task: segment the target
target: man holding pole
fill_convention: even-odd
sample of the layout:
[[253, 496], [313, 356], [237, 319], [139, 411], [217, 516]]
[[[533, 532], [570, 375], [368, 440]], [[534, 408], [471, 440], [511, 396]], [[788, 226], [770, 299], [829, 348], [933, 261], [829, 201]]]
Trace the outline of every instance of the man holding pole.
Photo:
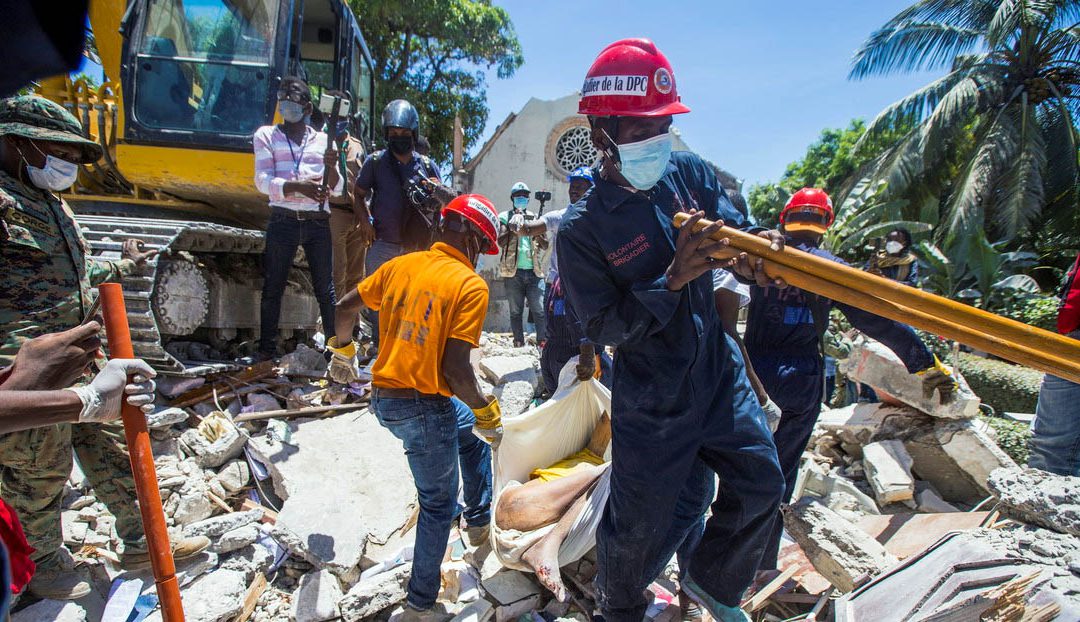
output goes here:
[[[714, 472], [720, 475], [720, 492], [681, 588], [706, 607], [718, 622], [748, 621], [738, 604], [753, 578], [783, 491], [783, 478], [764, 413], [746, 377], [742, 356], [722, 327], [713, 298], [712, 270], [720, 264], [711, 257], [727, 245], [707, 238], [719, 229], [718, 223], [692, 234], [692, 225], [703, 217], [750, 229], [750, 223], [732, 205], [711, 168], [694, 153], [672, 153], [671, 116], [690, 111], [680, 100], [670, 63], [649, 39], [624, 39], [604, 48], [587, 73], [578, 112], [588, 116], [594, 144], [602, 155], [593, 191], [564, 215], [558, 234], [558, 269], [568, 299], [591, 342], [619, 347], [613, 371], [611, 493], [597, 536], [599, 605], [607, 622], [641, 622], [646, 608], [645, 587], [655, 579], [708, 506], [707, 484]], [[679, 212], [691, 212], [691, 226], [676, 231], [671, 219]], [[778, 249], [783, 243], [779, 233], [757, 230]]]
[[[793, 493], [800, 460], [821, 409], [824, 390], [823, 338], [829, 322], [829, 311], [834, 304], [858, 330], [886, 345], [903, 361], [909, 372], [922, 374], [924, 391], [940, 390], [945, 400], [956, 387], [949, 370], [930, 352], [910, 327], [899, 323], [791, 286], [784, 288], [752, 286], [745, 345], [752, 364], [766, 391], [781, 408], [780, 424], [774, 434], [777, 452], [786, 483], [784, 502], [788, 502]], [[844, 262], [818, 246], [834, 217], [831, 200], [824, 190], [805, 188], [793, 194], [780, 215], [781, 229], [790, 247], [840, 263]], [[775, 569], [783, 524], [778, 514], [761, 567], [763, 571]]]
[[[141, 251], [133, 240], [125, 243], [124, 259], [116, 262], [98, 260], [86, 254], [87, 245], [68, 205], [55, 193], [74, 185], [79, 165], [96, 161], [101, 155], [101, 147], [83, 137], [80, 124], [66, 109], [42, 97], [24, 96], [0, 101], [0, 263], [6, 268], [0, 283], [0, 366], [11, 365], [20, 346], [30, 338], [67, 329], [85, 321], [93, 300], [92, 287], [106, 281], [119, 280], [155, 254]], [[65, 482], [71, 473], [74, 450], [99, 500], [103, 501], [116, 518], [116, 529], [124, 543], [120, 564], [130, 568], [146, 565], [149, 560], [122, 428], [116, 424], [96, 425], [62, 423], [38, 429], [0, 435], [0, 495], [18, 512], [30, 544], [37, 549], [33, 558], [39, 570], [27, 589], [38, 598], [76, 599], [90, 592], [90, 585], [75, 572], [65, 571], [61, 564], [62, 537], [60, 511]], [[194, 556], [209, 545], [207, 538], [189, 538], [173, 543], [176, 558]]]

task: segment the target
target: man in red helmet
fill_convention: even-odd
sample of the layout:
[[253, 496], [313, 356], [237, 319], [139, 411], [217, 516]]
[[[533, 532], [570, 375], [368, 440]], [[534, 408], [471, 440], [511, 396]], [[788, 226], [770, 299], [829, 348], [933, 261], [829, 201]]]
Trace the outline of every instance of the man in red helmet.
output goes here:
[[[793, 287], [782, 288], [751, 286], [751, 299], [744, 342], [752, 365], [767, 392], [781, 408], [782, 415], [774, 437], [781, 467], [785, 475], [786, 487], [784, 502], [788, 502], [793, 492], [801, 456], [808, 442], [821, 408], [824, 391], [823, 337], [828, 326], [830, 309], [834, 306], [841, 311], [855, 328], [886, 345], [900, 358], [911, 373], [921, 373], [926, 390], [940, 390], [942, 399], [948, 400], [955, 386], [948, 371], [927, 348], [910, 327]], [[793, 195], [780, 214], [781, 229], [791, 247], [841, 263], [846, 262], [819, 247], [823, 236], [834, 217], [831, 199], [823, 189], [804, 188]], [[783, 520], [777, 515], [770, 542], [761, 565], [762, 571], [775, 570]]]
[[[497, 254], [498, 219], [492, 203], [482, 195], [458, 195], [443, 208], [438, 241], [428, 250], [406, 254], [387, 261], [339, 301], [336, 312], [336, 334], [328, 343], [333, 354], [329, 375], [339, 383], [357, 380], [356, 344], [351, 341], [357, 315], [364, 306], [379, 313], [380, 352], [372, 368], [373, 408], [381, 424], [402, 441], [418, 493], [420, 508], [404, 622], [437, 620], [443, 617], [433, 609], [440, 586], [440, 568], [452, 524], [459, 512], [465, 516], [469, 543], [478, 544], [488, 533], [492, 492], [491, 451], [488, 443], [497, 442], [502, 430], [498, 400], [481, 392], [469, 359], [470, 351], [478, 346], [488, 304], [488, 285], [474, 270], [480, 254]], [[459, 463], [466, 507], [462, 513], [457, 503]]]
[[[605, 47], [587, 73], [578, 110], [589, 117], [594, 144], [603, 156], [592, 194], [567, 210], [559, 230], [559, 271], [567, 298], [579, 318], [586, 337], [596, 344], [618, 346], [618, 361], [613, 370], [611, 495], [598, 532], [598, 591], [604, 618], [610, 622], [640, 622], [646, 609], [645, 591], [710, 504], [707, 489], [714, 472], [720, 475], [720, 493], [681, 587], [722, 622], [748, 619], [737, 607], [758, 566], [783, 490], [783, 478], [764, 413], [746, 377], [742, 356], [724, 331], [713, 298], [712, 271], [719, 264], [709, 256], [727, 245], [709, 239], [717, 225], [693, 235], [689, 226], [676, 231], [671, 220], [677, 211], [691, 212], [691, 224], [703, 217], [743, 229], [751, 228], [744, 215], [734, 208], [709, 165], [691, 152], [672, 153], [671, 116], [690, 111], [680, 101], [670, 63], [649, 39], [626, 39]], [[781, 247], [780, 233], [759, 231]]]

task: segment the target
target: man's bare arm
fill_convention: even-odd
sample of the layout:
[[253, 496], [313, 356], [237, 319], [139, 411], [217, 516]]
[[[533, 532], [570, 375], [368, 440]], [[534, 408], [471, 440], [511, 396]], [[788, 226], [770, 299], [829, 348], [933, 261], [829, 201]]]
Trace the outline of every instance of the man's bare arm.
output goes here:
[[442, 373], [454, 395], [474, 410], [481, 409], [487, 406], [489, 401], [482, 391], [480, 387], [470, 360], [470, 354], [474, 346], [466, 341], [450, 338], [446, 343], [443, 358]]
[[353, 332], [359, 312], [365, 307], [357, 289], [350, 289], [337, 303], [335, 307], [335, 334], [337, 343], [343, 345], [352, 342]]
[[62, 423], [78, 422], [83, 405], [78, 395], [72, 391], [60, 390], [37, 391], [15, 390], [0, 390], [0, 434], [47, 426]]

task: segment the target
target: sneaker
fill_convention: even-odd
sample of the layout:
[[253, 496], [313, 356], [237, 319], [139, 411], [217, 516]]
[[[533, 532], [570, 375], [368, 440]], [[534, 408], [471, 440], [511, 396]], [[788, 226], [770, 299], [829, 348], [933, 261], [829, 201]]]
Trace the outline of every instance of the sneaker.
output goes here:
[[471, 547], [476, 548], [487, 542], [489, 538], [489, 525], [482, 525], [484, 526], [471, 527], [467, 527], [464, 532], [466, 543]]
[[59, 567], [36, 571], [26, 590], [36, 598], [63, 601], [79, 599], [91, 593], [92, 589], [82, 572], [75, 570], [66, 570]]
[[702, 607], [718, 622], [753, 622], [748, 614], [738, 606], [728, 606], [721, 603], [706, 592], [687, 574], [681, 585], [682, 592]]
[[[178, 560], [186, 559], [205, 551], [211, 544], [210, 539], [204, 536], [195, 536], [171, 541], [173, 559]], [[150, 566], [150, 557], [148, 551], [136, 551], [130, 552], [126, 551], [120, 555], [120, 566], [127, 570], [136, 570]]]

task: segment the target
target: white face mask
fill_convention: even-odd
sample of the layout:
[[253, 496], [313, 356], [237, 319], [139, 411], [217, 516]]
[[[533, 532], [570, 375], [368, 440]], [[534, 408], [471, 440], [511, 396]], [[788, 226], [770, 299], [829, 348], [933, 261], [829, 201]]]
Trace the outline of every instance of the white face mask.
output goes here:
[[33, 167], [25, 159], [27, 172], [32, 183], [39, 188], [52, 191], [60, 191], [71, 187], [77, 180], [79, 165], [47, 154], [44, 168]]
[[669, 161], [673, 148], [672, 134], [667, 132], [645, 140], [631, 143], [617, 144], [620, 161], [620, 171], [629, 183], [637, 189], [643, 191], [654, 187], [663, 176]]
[[903, 248], [902, 243], [895, 241], [890, 241], [885, 244], [886, 253], [894, 255], [900, 253]]

